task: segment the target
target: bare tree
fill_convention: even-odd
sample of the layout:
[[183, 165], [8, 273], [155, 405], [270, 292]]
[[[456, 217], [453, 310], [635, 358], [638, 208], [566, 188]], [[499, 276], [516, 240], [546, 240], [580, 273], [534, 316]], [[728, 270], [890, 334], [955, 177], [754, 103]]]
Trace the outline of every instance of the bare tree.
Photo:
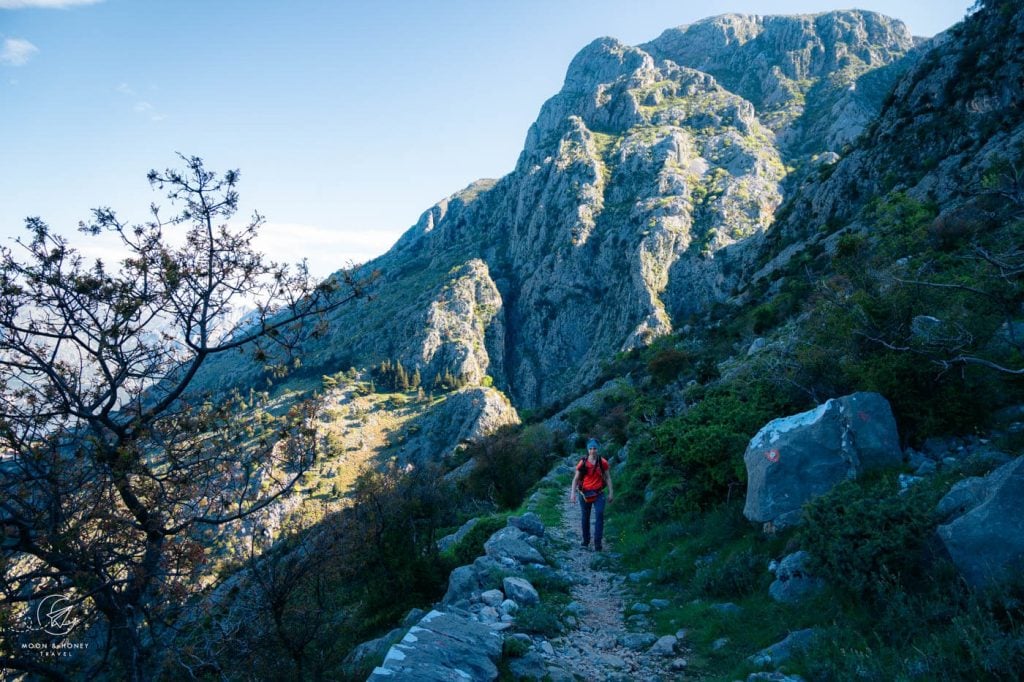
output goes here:
[[224, 679], [256, 678], [277, 679], [323, 679], [337, 635], [331, 628], [343, 619], [346, 610], [339, 599], [337, 585], [346, 583], [346, 557], [343, 551], [342, 525], [331, 522], [312, 528], [292, 530], [288, 537], [270, 547], [264, 538], [253, 535], [247, 567], [232, 576], [230, 594], [204, 604], [203, 612], [208, 614], [209, 631], [197, 632], [192, 628], [187, 629], [174, 646], [175, 664], [192, 680], [208, 679], [212, 673]]
[[[74, 614], [90, 614], [105, 627], [91, 630], [91, 672], [132, 680], [146, 679], [159, 649], [161, 626], [173, 620], [174, 609], [191, 591], [205, 558], [202, 532], [243, 518], [275, 501], [311, 465], [316, 451], [311, 406], [297, 405], [289, 414], [242, 437], [244, 401], [235, 393], [199, 392], [203, 366], [217, 355], [250, 352], [269, 364], [310, 334], [324, 330], [316, 319], [363, 294], [365, 283], [348, 270], [316, 284], [302, 266], [295, 270], [267, 261], [252, 245], [264, 220], [258, 213], [240, 227], [230, 221], [238, 209], [237, 170], [220, 175], [206, 169], [199, 157], [183, 158], [184, 170], [150, 171], [150, 184], [165, 191], [176, 213], [165, 220], [154, 204], [150, 221], [131, 226], [106, 207], [95, 210], [83, 233], [116, 235], [128, 255], [116, 271], [97, 261], [91, 263], [37, 217], [25, 221], [30, 235], [13, 249], [0, 248], [0, 523], [3, 541], [0, 621], [18, 622], [48, 595], [60, 595]], [[59, 678], [61, 672], [25, 655], [18, 645], [39, 633], [23, 633], [0, 642], [0, 665]], [[243, 325], [231, 326], [241, 310], [255, 308]]]

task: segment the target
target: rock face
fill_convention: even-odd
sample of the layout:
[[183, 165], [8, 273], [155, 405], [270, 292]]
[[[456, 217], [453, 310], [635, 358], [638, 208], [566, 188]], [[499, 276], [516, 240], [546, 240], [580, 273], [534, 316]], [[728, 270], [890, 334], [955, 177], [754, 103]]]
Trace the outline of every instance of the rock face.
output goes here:
[[519, 423], [518, 414], [503, 394], [493, 388], [467, 387], [449, 394], [445, 401], [422, 413], [411, 421], [405, 432], [407, 436], [403, 442], [390, 448], [387, 454], [393, 454], [401, 460], [417, 464], [435, 460], [440, 455], [451, 453], [461, 442], [477, 440], [505, 425]]
[[748, 478], [748, 484], [744, 515], [752, 521], [772, 522], [777, 528], [798, 522], [801, 507], [808, 499], [825, 493], [844, 480], [856, 477], [868, 469], [899, 465], [902, 458], [895, 421], [889, 404], [881, 395], [873, 393], [857, 393], [828, 401], [814, 410], [770, 422], [751, 439], [744, 457]]
[[1020, 572], [1024, 565], [1024, 506], [1024, 456], [1018, 458], [1000, 467], [983, 479], [953, 490], [939, 503], [939, 509], [948, 511], [963, 508], [963, 512], [937, 530], [939, 536], [964, 578], [973, 585], [982, 585]]
[[945, 522], [948, 522], [963, 515], [981, 504], [991, 493], [991, 479], [987, 477], [971, 477], [955, 483], [937, 505], [935, 512], [937, 517]]
[[[333, 332], [304, 348], [303, 366], [330, 372], [392, 359], [419, 370], [426, 383], [447, 370], [475, 383], [488, 377], [522, 409], [543, 406], [578, 392], [598, 376], [602, 361], [619, 351], [645, 345], [671, 331], [675, 321], [728, 297], [745, 267], [728, 249], [768, 230], [783, 196], [788, 164], [801, 166], [803, 158], [838, 151], [879, 109], [882, 91], [892, 77], [881, 72], [898, 61], [913, 44], [903, 24], [869, 12], [836, 12], [804, 17], [721, 17], [670, 32], [638, 48], [604, 37], [585, 47], [571, 62], [562, 89], [543, 105], [513, 172], [498, 181], [480, 181], [430, 208], [388, 253], [365, 267], [381, 271], [372, 302], [340, 310], [330, 322]], [[220, 374], [251, 381], [257, 369]]]
[[484, 544], [485, 555], [477, 558], [473, 564], [459, 567], [453, 570], [449, 576], [449, 586], [441, 604], [447, 607], [454, 605], [464, 600], [468, 602], [482, 597], [481, 590], [492, 591], [500, 586], [506, 595], [515, 600], [517, 606], [526, 603], [535, 603], [538, 594], [526, 580], [515, 577], [510, 584], [504, 574], [519, 572], [524, 564], [542, 565], [546, 563], [543, 555], [532, 543], [542, 543], [545, 529], [543, 524], [534, 512], [528, 512], [521, 517], [510, 517], [508, 526], [493, 533]]
[[539, 516], [532, 512], [528, 512], [520, 517], [510, 517], [507, 524], [516, 528], [530, 535], [538, 537], [544, 537], [545, 531], [545, 527]]
[[[870, 235], [871, 225], [855, 221], [858, 210], [870, 199], [898, 188], [917, 201], [935, 202], [954, 212], [974, 197], [973, 181], [984, 175], [995, 157], [1014, 158], [1020, 154], [1015, 149], [1024, 137], [1024, 89], [1019, 86], [1024, 74], [1024, 14], [1010, 5], [993, 5], [974, 14], [970, 20], [922, 45], [898, 65], [907, 70], [896, 81], [878, 116], [870, 122], [871, 137], [845, 152], [821, 179], [803, 185], [774, 231], [780, 240], [791, 244], [792, 250], [781, 255], [783, 261], [821, 239], [811, 234], [824, 219]], [[859, 85], [897, 67], [881, 67], [858, 80]], [[774, 268], [769, 266], [761, 275], [769, 274]]]
[[665, 59], [709, 73], [731, 91], [743, 96], [758, 109], [761, 120], [777, 134], [784, 149], [794, 156], [824, 142], [814, 153], [838, 152], [862, 131], [878, 109], [897, 74], [892, 69], [879, 73], [875, 70], [896, 62], [914, 47], [914, 40], [904, 25], [873, 12], [853, 11], [797, 16], [750, 16], [731, 14], [712, 18], [687, 26], [667, 30], [656, 40], [642, 46], [657, 59]]
[[485, 263], [478, 259], [473, 259], [449, 273], [449, 280], [434, 297], [419, 320], [414, 321], [405, 347], [396, 354], [405, 366], [418, 368], [424, 376], [435, 377], [447, 371], [471, 383], [479, 383], [490, 370], [493, 361], [500, 373], [503, 364], [504, 332], [501, 315], [502, 300]]
[[[369, 680], [401, 679], [412, 680], [492, 680], [499, 676], [495, 663], [501, 658], [503, 637], [500, 633], [512, 627], [519, 608], [540, 604], [540, 596], [532, 584], [522, 576], [522, 564], [528, 562], [540, 569], [544, 558], [528, 541], [544, 545], [544, 526], [535, 512], [529, 511], [521, 517], [510, 518], [510, 525], [494, 533], [484, 544], [487, 554], [476, 559], [472, 564], [456, 568], [449, 576], [449, 589], [437, 609], [422, 617], [399, 642], [390, 647], [381, 665], [375, 669]], [[363, 662], [378, 651], [386, 640], [382, 638], [365, 643], [358, 648]], [[569, 580], [568, 574], [553, 572], [558, 580]], [[526, 525], [534, 533], [529, 535], [514, 524]], [[527, 635], [519, 634], [510, 637], [530, 640]], [[542, 675], [547, 666], [541, 665]], [[520, 672], [527, 675], [525, 667]]]

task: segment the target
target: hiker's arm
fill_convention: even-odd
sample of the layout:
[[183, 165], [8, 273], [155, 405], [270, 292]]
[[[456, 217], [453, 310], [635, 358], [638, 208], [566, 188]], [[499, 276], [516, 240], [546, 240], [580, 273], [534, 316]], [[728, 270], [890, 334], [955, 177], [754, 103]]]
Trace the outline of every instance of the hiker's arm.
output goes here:
[[576, 502], [576, 492], [580, 476], [580, 472], [577, 467], [570, 488], [569, 496], [570, 502]]
[[612, 480], [610, 472], [610, 465], [609, 468], [604, 471], [604, 476], [605, 482], [608, 488], [608, 501], [611, 502], [614, 498], [614, 494]]

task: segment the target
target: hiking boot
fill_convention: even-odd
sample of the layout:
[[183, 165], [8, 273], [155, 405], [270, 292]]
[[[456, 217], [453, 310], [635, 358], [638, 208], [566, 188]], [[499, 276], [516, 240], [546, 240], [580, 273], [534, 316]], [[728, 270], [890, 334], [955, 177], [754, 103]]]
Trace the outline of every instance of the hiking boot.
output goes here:
[[581, 544], [581, 548], [585, 550], [590, 550], [590, 545], [588, 542], [584, 542], [582, 543]]

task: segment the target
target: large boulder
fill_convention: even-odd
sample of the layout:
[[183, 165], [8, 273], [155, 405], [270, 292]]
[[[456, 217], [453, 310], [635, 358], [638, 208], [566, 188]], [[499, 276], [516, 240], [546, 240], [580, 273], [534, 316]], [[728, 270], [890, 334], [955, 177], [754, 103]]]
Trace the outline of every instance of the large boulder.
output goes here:
[[824, 585], [823, 581], [812, 574], [807, 567], [811, 556], [805, 551], [799, 551], [782, 559], [775, 570], [776, 580], [769, 586], [769, 594], [774, 601], [784, 603], [796, 603], [819, 592]]
[[449, 587], [442, 600], [442, 604], [446, 606], [464, 600], [468, 600], [482, 587], [475, 567], [471, 565], [457, 567], [449, 574]]
[[798, 652], [805, 651], [812, 646], [815, 640], [820, 634], [819, 630], [812, 628], [792, 632], [781, 641], [764, 649], [747, 659], [756, 666], [765, 667], [778, 666], [788, 661]]
[[540, 603], [540, 598], [538, 592], [529, 581], [523, 578], [515, 577], [506, 577], [503, 581], [504, 594], [521, 606], [532, 606]]
[[862, 392], [830, 400], [813, 410], [769, 422], [751, 440], [744, 456], [748, 479], [748, 486], [744, 514], [749, 520], [773, 524], [776, 528], [799, 523], [801, 506], [810, 499], [827, 492], [843, 480], [855, 478], [870, 469], [900, 465], [902, 458], [895, 420], [888, 402], [879, 394]]
[[538, 537], [543, 537], [545, 532], [545, 527], [539, 516], [533, 512], [528, 512], [520, 517], [509, 517], [507, 522], [509, 526], [517, 528], [530, 535]]
[[936, 518], [944, 523], [954, 520], [982, 503], [991, 492], [990, 480], [986, 477], [977, 476], [964, 479], [954, 484], [938, 503], [935, 510]]
[[527, 542], [528, 535], [518, 528], [512, 526], [508, 526], [493, 534], [483, 545], [487, 556], [498, 560], [509, 559], [521, 564], [535, 563], [540, 564], [546, 563], [542, 554]]
[[436, 544], [439, 551], [443, 552], [453, 547], [463, 540], [480, 519], [474, 517], [470, 519], [460, 527], [457, 531], [438, 540]]
[[499, 633], [485, 625], [454, 614], [431, 611], [398, 642], [389, 649], [382, 664], [373, 671], [367, 680], [374, 682], [401, 680], [495, 680], [498, 675], [497, 662], [501, 656], [503, 639]]
[[381, 661], [390, 647], [401, 639], [405, 631], [403, 628], [396, 628], [382, 637], [364, 642], [353, 649], [346, 657], [343, 662], [343, 666], [350, 675], [366, 669], [375, 663]]
[[950, 491], [955, 500], [944, 499], [939, 505], [940, 509], [947, 512], [954, 508], [963, 508], [964, 512], [937, 529], [938, 535], [964, 578], [972, 585], [982, 585], [1008, 576], [1024, 567], [1024, 497], [1024, 456], [1018, 458], [998, 468], [982, 480]]

